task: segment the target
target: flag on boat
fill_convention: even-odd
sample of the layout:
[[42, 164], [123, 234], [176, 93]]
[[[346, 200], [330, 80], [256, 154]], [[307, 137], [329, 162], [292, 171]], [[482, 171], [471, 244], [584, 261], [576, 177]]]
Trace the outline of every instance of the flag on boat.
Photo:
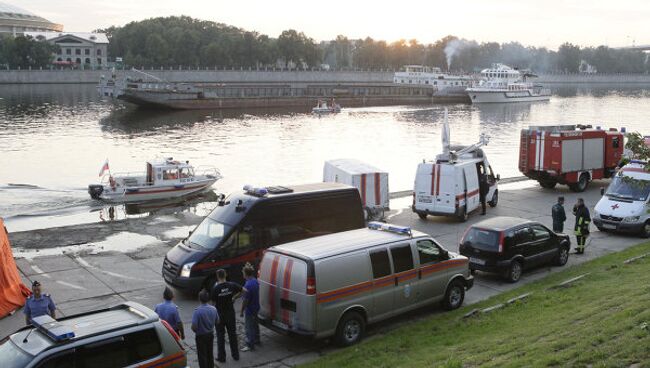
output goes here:
[[109, 162], [107, 158], [106, 160], [102, 167], [101, 168], [99, 175], [99, 177], [102, 177], [105, 171], [109, 171]]

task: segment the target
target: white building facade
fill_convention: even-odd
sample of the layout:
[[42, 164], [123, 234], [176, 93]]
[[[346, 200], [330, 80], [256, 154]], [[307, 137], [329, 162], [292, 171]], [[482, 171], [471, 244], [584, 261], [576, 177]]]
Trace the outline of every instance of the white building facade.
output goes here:
[[59, 47], [58, 51], [55, 55], [53, 64], [58, 65], [72, 65], [94, 69], [105, 67], [109, 58], [107, 57], [108, 39], [105, 34], [99, 33], [69, 32], [27, 32], [24, 34], [38, 40], [44, 40]]

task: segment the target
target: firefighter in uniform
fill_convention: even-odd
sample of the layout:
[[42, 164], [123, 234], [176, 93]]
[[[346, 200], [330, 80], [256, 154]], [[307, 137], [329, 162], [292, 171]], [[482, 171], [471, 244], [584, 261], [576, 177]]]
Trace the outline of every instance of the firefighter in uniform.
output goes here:
[[584, 252], [586, 241], [589, 234], [589, 225], [591, 221], [590, 214], [588, 208], [586, 207], [582, 198], [579, 198], [573, 209], [573, 213], [576, 217], [574, 230], [575, 230], [576, 239], [577, 243], [576, 254], [583, 254]]
[[56, 307], [50, 295], [41, 293], [41, 285], [39, 281], [34, 281], [32, 284], [32, 289], [33, 295], [27, 298], [24, 309], [25, 319], [27, 325], [31, 324], [33, 318], [45, 315], [50, 315], [54, 320]]

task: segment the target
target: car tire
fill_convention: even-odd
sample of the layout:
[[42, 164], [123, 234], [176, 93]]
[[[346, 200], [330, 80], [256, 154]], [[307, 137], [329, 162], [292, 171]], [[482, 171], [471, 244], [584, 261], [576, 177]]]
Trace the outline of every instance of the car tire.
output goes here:
[[513, 260], [515, 261], [512, 261], [510, 266], [507, 271], [505, 276], [508, 282], [513, 283], [515, 283], [519, 281], [523, 272], [523, 267], [522, 262], [518, 260]]
[[569, 256], [569, 251], [570, 253], [569, 247], [565, 246], [562, 246], [558, 249], [558, 253], [555, 260], [555, 265], [559, 266], [563, 266], [567, 263]]
[[345, 313], [339, 322], [336, 332], [336, 341], [338, 345], [345, 347], [358, 343], [362, 339], [365, 328], [365, 319], [357, 312], [352, 311]]
[[538, 181], [541, 187], [547, 189], [552, 189], [557, 185], [557, 181], [553, 180], [540, 180]]
[[427, 214], [424, 212], [418, 212], [417, 214], [420, 219], [422, 220], [426, 220], [427, 218]]
[[465, 222], [467, 221], [469, 216], [467, 210], [466, 206], [465, 206], [463, 207], [462, 207], [461, 211], [458, 215], [457, 217], [460, 222]]
[[457, 279], [452, 281], [447, 288], [442, 304], [443, 308], [447, 310], [451, 310], [459, 308], [462, 304], [464, 300], [465, 292], [465, 288], [464, 283]]
[[582, 173], [579, 178], [578, 182], [569, 186], [572, 191], [577, 192], [583, 192], [587, 189], [589, 182], [589, 174], [585, 173]]
[[643, 227], [640, 234], [642, 238], [650, 238], [650, 222], [646, 222]]
[[488, 202], [489, 206], [493, 208], [497, 206], [498, 204], [498, 190], [495, 190], [495, 191], [491, 200], [491, 201]]

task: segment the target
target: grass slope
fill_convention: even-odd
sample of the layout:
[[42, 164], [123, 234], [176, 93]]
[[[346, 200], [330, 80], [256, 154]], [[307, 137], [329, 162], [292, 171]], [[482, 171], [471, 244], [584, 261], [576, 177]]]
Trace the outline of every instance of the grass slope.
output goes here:
[[[328, 355], [307, 366], [312, 367], [519, 367], [551, 366], [636, 367], [650, 367], [650, 256], [624, 266], [624, 260], [650, 251], [650, 243], [644, 243], [619, 253], [612, 254], [562, 271], [508, 293], [491, 298], [476, 305], [467, 306], [453, 312], [439, 314], [414, 323], [409, 323], [385, 335], [372, 338], [358, 345]], [[483, 308], [500, 303], [526, 292], [534, 292], [527, 301], [518, 302], [498, 311], [465, 319], [461, 316], [474, 308]], [[585, 273], [591, 273], [568, 288], [548, 289], [560, 282]]]

